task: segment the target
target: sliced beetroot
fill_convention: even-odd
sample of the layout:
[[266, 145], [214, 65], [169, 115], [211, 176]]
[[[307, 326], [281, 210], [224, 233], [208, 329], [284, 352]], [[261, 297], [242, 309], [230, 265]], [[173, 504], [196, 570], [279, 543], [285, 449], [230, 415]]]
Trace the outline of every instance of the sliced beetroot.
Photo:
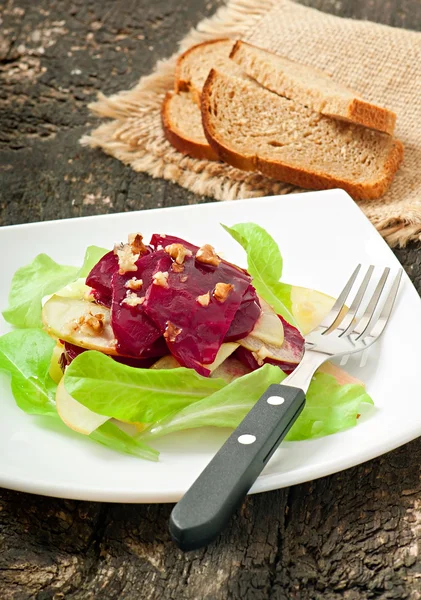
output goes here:
[[[201, 263], [193, 257], [185, 257], [182, 272], [166, 269], [169, 278], [160, 285], [154, 284], [149, 287], [143, 306], [147, 314], [160, 329], [166, 339], [169, 350], [181, 364], [199, 371], [203, 370], [200, 364], [205, 365], [213, 362], [240, 305], [243, 297], [250, 283], [250, 278], [231, 266], [223, 262], [216, 266]], [[221, 287], [216, 287], [218, 283], [232, 285], [222, 300], [219, 294]], [[215, 290], [219, 300], [214, 295]]]
[[150, 241], [150, 246], [155, 250], [162, 249], [169, 245], [174, 244], [181, 244], [189, 250], [195, 254], [199, 248], [199, 247], [184, 240], [176, 236], [163, 234], [153, 234]]
[[[66, 342], [64, 342], [64, 351], [61, 356], [60, 363], [63, 371], [66, 365], [67, 366], [80, 354], [88, 350]], [[111, 358], [117, 362], [130, 366], [138, 368], [148, 368], [155, 362], [157, 358], [139, 359], [128, 357], [113, 356], [109, 358]], [[164, 345], [165, 349], [166, 349], [165, 343]]]
[[[199, 248], [199, 247], [186, 241], [176, 236], [161, 234], [153, 234], [151, 238], [150, 245], [153, 249], [164, 248], [169, 245], [174, 244], [182, 244], [195, 255]], [[249, 277], [247, 271], [238, 266], [228, 262], [222, 259], [221, 261], [226, 265], [233, 267], [236, 272], [242, 274], [246, 277]]]
[[86, 284], [95, 290], [94, 295], [95, 299], [100, 303], [110, 307], [111, 303], [111, 279], [114, 273], [118, 271], [118, 259], [112, 250], [102, 257], [98, 263], [93, 268], [86, 278]]
[[[284, 341], [281, 348], [285, 354], [285, 361], [276, 361], [269, 358], [263, 359], [263, 364], [271, 364], [278, 367], [287, 374], [292, 373], [303, 357], [305, 340], [299, 331], [279, 315], [278, 315], [284, 327]], [[255, 357], [254, 353], [240, 345], [233, 355], [237, 358], [246, 366], [255, 371], [260, 366]]]
[[[162, 341], [158, 342], [159, 338], [162, 338], [162, 331], [147, 315], [143, 304], [135, 304], [138, 299], [143, 299], [148, 288], [152, 283], [152, 275], [157, 270], [169, 270], [172, 260], [165, 251], [161, 250], [141, 257], [136, 263], [137, 271], [130, 271], [121, 276], [117, 271], [112, 275], [112, 285], [111, 325], [117, 342], [117, 349], [120, 354], [144, 358], [153, 356], [157, 357], [164, 355], [167, 351]], [[133, 279], [142, 280], [141, 288], [137, 289], [126, 287], [127, 282]], [[133, 296], [133, 306], [126, 302], [128, 294]]]
[[242, 299], [241, 303], [226, 335], [225, 341], [230, 342], [244, 338], [252, 331], [260, 315], [261, 311], [260, 305], [255, 288], [250, 283]]

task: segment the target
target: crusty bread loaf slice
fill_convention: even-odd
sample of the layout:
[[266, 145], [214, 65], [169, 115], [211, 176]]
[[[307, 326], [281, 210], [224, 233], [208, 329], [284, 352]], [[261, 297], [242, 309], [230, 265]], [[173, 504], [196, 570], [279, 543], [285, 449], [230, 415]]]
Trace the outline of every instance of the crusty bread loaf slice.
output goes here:
[[241, 79], [211, 70], [202, 91], [202, 119], [206, 137], [221, 159], [235, 167], [245, 170], [256, 170], [270, 177], [308, 189], [343, 188], [356, 199], [372, 199], [380, 197], [390, 185], [403, 156], [403, 148], [400, 142], [388, 135], [374, 130], [324, 116], [299, 103], [280, 96], [265, 89], [252, 80]]
[[396, 118], [395, 113], [385, 108], [380, 107], [365, 101], [355, 92], [336, 82], [325, 72], [293, 61], [268, 51], [261, 49], [242, 41], [237, 41], [231, 51], [230, 58], [243, 68], [245, 73], [266, 88], [272, 91], [311, 108], [316, 111], [331, 117], [353, 122], [371, 128], [388, 133], [393, 134]]
[[194, 101], [200, 106], [200, 98], [203, 86], [211, 69], [213, 68], [222, 72], [228, 72], [241, 77], [242, 69], [228, 58], [234, 44], [233, 40], [224, 38], [210, 41], [198, 44], [185, 51], [178, 59], [176, 67], [175, 80], [175, 92], [189, 91]]
[[218, 156], [208, 143], [203, 130], [201, 118], [201, 112], [198, 106], [193, 101], [188, 92], [180, 92], [178, 95], [173, 92], [168, 92], [165, 97], [162, 107], [161, 115], [164, 132], [167, 139], [178, 151], [198, 159], [218, 160]]

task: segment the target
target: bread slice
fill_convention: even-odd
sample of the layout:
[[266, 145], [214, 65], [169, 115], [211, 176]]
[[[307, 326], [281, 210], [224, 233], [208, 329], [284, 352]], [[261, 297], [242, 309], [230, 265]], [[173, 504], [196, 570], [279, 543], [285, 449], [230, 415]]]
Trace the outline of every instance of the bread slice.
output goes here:
[[245, 170], [256, 170], [270, 177], [308, 189], [344, 188], [354, 199], [372, 199], [380, 197], [390, 185], [403, 156], [403, 148], [400, 142], [388, 135], [377, 131], [324, 116], [296, 102], [268, 91], [252, 80], [241, 79], [211, 70], [202, 91], [202, 119], [206, 137], [221, 159], [235, 167]]
[[204, 134], [201, 118], [201, 112], [198, 106], [193, 101], [189, 93], [183, 92], [176, 94], [173, 92], [168, 92], [165, 97], [162, 107], [161, 115], [164, 132], [167, 139], [176, 149], [182, 153], [198, 159], [218, 160], [217, 154], [209, 144]]
[[230, 58], [243, 68], [246, 74], [271, 91], [307, 106], [315, 111], [331, 117], [352, 122], [390, 134], [394, 131], [396, 116], [394, 112], [365, 101], [355, 92], [336, 82], [325, 72], [293, 61], [265, 50], [261, 49], [242, 41], [237, 41], [231, 51]]
[[175, 76], [175, 92], [188, 91], [192, 95], [192, 99], [200, 106], [200, 98], [203, 86], [212, 67], [222, 72], [228, 72], [241, 76], [242, 69], [228, 58], [233, 47], [234, 41], [229, 39], [224, 38], [210, 41], [198, 44], [190, 48], [179, 57], [177, 62]]

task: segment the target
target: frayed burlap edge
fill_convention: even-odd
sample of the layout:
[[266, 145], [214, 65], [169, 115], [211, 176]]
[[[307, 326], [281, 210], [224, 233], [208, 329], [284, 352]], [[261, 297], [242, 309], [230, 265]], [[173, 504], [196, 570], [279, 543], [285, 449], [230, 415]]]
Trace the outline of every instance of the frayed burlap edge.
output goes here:
[[[90, 104], [89, 108], [99, 116], [114, 120], [102, 124], [88, 135], [82, 137], [81, 144], [101, 149], [139, 172], [145, 172], [156, 178], [160, 177], [173, 181], [197, 194], [213, 197], [218, 200], [230, 200], [294, 192], [298, 189], [287, 184], [269, 179], [257, 173], [246, 173], [219, 162], [201, 161], [180, 154], [166, 140], [163, 133], [160, 114], [162, 102], [166, 92], [173, 88], [175, 65], [178, 54], [195, 44], [212, 39], [227, 37], [247, 39], [248, 32], [256, 27], [258, 23], [276, 4], [276, 0], [230, 0], [227, 5], [220, 8], [213, 17], [204, 20], [181, 41], [178, 53], [167, 60], [159, 61], [153, 73], [140, 79], [139, 83], [131, 90], [117, 93], [108, 97], [100, 93], [96, 102]], [[419, 241], [421, 237], [420, 215], [415, 218], [408, 215], [371, 221], [390, 246], [404, 246], [410, 241]]]

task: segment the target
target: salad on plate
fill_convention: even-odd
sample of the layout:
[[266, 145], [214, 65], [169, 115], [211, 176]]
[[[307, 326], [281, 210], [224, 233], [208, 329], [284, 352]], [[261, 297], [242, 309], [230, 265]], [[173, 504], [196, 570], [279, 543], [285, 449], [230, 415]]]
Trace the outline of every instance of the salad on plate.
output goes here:
[[[62, 266], [43, 253], [15, 273], [3, 318], [15, 328], [0, 338], [0, 370], [10, 376], [12, 392], [18, 406], [28, 414], [45, 416], [45, 423], [62, 422], [69, 428], [115, 450], [151, 460], [158, 460], [159, 453], [153, 447], [155, 438], [174, 432], [202, 427], [235, 428], [270, 384], [281, 382], [300, 363], [304, 350], [304, 335], [318, 325], [333, 305], [334, 299], [322, 293], [282, 282], [283, 260], [277, 244], [265, 230], [253, 223], [241, 223], [224, 229], [245, 249], [248, 269], [230, 263], [208, 243], [198, 246], [173, 235], [154, 233], [147, 244], [140, 233], [134, 233], [110, 250], [89, 246], [82, 267]], [[288, 434], [287, 440], [298, 441], [335, 433], [356, 425], [364, 404], [373, 404], [362, 383], [331, 363], [326, 363], [315, 375], [308, 391], [306, 407]]]

